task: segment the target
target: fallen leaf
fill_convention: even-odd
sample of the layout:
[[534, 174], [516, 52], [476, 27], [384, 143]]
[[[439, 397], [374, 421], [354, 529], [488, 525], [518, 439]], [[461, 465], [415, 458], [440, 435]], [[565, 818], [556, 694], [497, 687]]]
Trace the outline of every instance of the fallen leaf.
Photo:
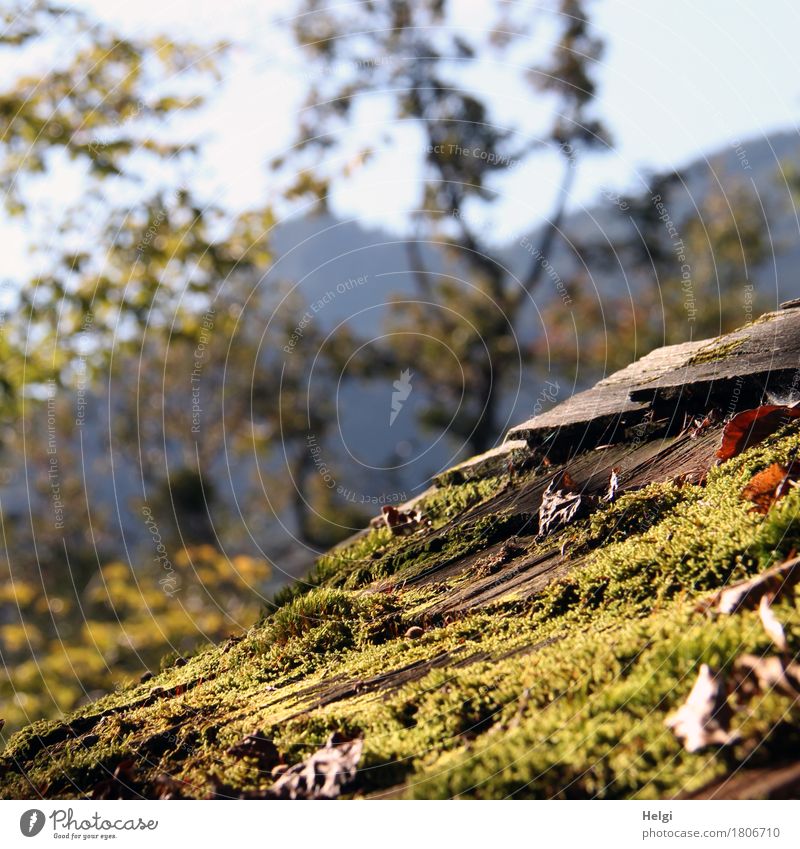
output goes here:
[[794, 460], [787, 466], [777, 463], [772, 464], [761, 472], [753, 476], [748, 485], [744, 487], [741, 493], [741, 497], [752, 502], [755, 506], [753, 510], [762, 514], [766, 514], [776, 501], [785, 496], [796, 484], [797, 479], [800, 474], [800, 462]]
[[774, 689], [787, 695], [794, 697], [800, 696], [800, 664], [793, 662], [787, 662], [782, 658], [778, 656], [759, 657], [754, 655], [743, 655], [735, 660], [734, 670], [739, 680], [739, 686], [746, 695], [751, 694], [754, 689], [763, 693]]
[[568, 524], [580, 516], [588, 506], [588, 500], [577, 489], [575, 483], [566, 470], [552, 480], [543, 494], [542, 501], [539, 511], [539, 536], [543, 537], [560, 527]]
[[721, 444], [716, 454], [718, 459], [726, 460], [736, 456], [747, 448], [760, 442], [792, 419], [800, 417], [800, 405], [763, 405], [755, 409], [743, 411], [734, 416], [724, 427]]
[[399, 509], [391, 505], [387, 505], [382, 508], [381, 517], [384, 523], [390, 530], [393, 535], [407, 535], [430, 526], [430, 520], [425, 519], [424, 515], [419, 509], [409, 510], [408, 511]]
[[354, 781], [363, 747], [363, 740], [359, 738], [347, 741], [333, 733], [323, 747], [303, 762], [290, 768], [275, 781], [269, 793], [272, 797], [282, 799], [332, 799], [337, 797]]
[[711, 745], [727, 745], [737, 740], [737, 735], [729, 730], [732, 712], [727, 700], [727, 693], [724, 679], [714, 674], [707, 664], [702, 664], [697, 679], [686, 701], [677, 711], [665, 720], [666, 726], [672, 730], [681, 741], [688, 752], [694, 752]]
[[608, 490], [606, 494], [603, 498], [603, 501], [610, 503], [615, 500], [620, 485], [619, 482], [618, 468], [612, 468], [610, 475]]
[[227, 754], [239, 758], [251, 758], [257, 761], [259, 767], [264, 770], [270, 770], [280, 762], [281, 758], [276, 745], [262, 731], [246, 736], [227, 750]]
[[689, 438], [695, 439], [709, 428], [719, 421], [720, 414], [716, 409], [712, 409], [702, 418], [696, 417], [692, 418], [691, 423], [684, 426], [684, 433], [688, 434]]
[[701, 603], [701, 610], [713, 610], [725, 614], [731, 614], [743, 608], [755, 609], [763, 596], [770, 593], [774, 601], [785, 592], [792, 590], [800, 580], [800, 558], [793, 558], [765, 571], [753, 578], [733, 584], [719, 591]]
[[772, 599], [772, 595], [766, 594], [762, 596], [759, 606], [759, 614], [763, 627], [767, 634], [781, 651], [787, 651], [787, 643], [783, 627], [771, 607]]

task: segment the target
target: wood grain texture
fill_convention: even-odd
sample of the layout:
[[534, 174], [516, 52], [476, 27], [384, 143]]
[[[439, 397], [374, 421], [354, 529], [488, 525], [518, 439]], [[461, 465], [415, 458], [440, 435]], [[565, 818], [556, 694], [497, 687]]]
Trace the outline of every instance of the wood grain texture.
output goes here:
[[754, 322], [729, 334], [712, 339], [669, 346], [658, 349], [555, 407], [512, 428], [506, 438], [510, 440], [526, 440], [531, 448], [569, 445], [572, 453], [589, 449], [603, 442], [630, 441], [630, 430], [652, 418], [674, 415], [676, 410], [686, 413], [698, 413], [713, 406], [730, 412], [759, 404], [764, 398], [775, 398], [781, 401], [796, 400], [800, 393], [800, 310], [787, 309], [766, 314]]

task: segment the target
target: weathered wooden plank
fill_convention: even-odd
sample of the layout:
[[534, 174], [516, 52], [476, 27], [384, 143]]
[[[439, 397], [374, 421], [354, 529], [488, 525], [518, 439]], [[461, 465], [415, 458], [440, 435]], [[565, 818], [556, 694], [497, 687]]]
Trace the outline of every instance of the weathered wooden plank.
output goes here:
[[800, 309], [788, 308], [761, 316], [757, 321], [721, 337], [660, 348], [552, 409], [512, 428], [507, 434], [507, 440], [526, 440], [530, 447], [546, 447], [558, 443], [571, 443], [573, 451], [586, 450], [603, 441], [612, 442], [630, 438], [629, 430], [649, 417], [684, 411], [697, 412], [716, 404], [729, 412], [759, 403], [768, 392], [784, 400], [796, 400], [800, 395]]
[[[461, 514], [449, 524], [422, 537], [420, 542], [427, 542], [494, 515], [509, 517], [518, 516], [526, 521], [519, 535], [493, 542], [464, 556], [439, 563], [433, 569], [411, 576], [403, 582], [404, 586], [432, 585], [458, 576], [469, 576], [469, 580], [458, 586], [428, 610], [428, 616], [461, 615], [475, 609], [488, 606], [505, 598], [528, 599], [539, 593], [549, 584], [581, 565], [581, 559], [554, 549], [544, 553], [531, 547], [532, 538], [538, 529], [537, 515], [545, 488], [565, 466], [546, 467], [519, 486], [504, 488], [491, 498]], [[577, 488], [586, 495], [601, 495], [607, 491], [611, 469], [617, 470], [622, 492], [636, 490], [651, 483], [681, 478], [696, 482], [705, 475], [720, 441], [722, 425], [715, 425], [694, 437], [687, 433], [675, 437], [659, 438], [637, 444], [619, 444], [585, 452], [571, 459], [567, 466]]]
[[633, 401], [630, 395], [633, 391], [670, 373], [680, 374], [685, 370], [692, 356], [706, 343], [702, 341], [669, 346], [657, 349], [634, 363], [602, 380], [590, 389], [575, 395], [552, 409], [514, 427], [507, 434], [506, 440], [525, 440], [529, 442], [540, 442], [550, 432], [565, 428], [588, 426], [598, 429], [611, 431], [618, 425], [631, 426], [641, 421], [650, 408], [649, 401]]
[[721, 780], [716, 781], [691, 794], [683, 797], [693, 799], [797, 799], [800, 794], [800, 761], [795, 761], [783, 765], [739, 770]]

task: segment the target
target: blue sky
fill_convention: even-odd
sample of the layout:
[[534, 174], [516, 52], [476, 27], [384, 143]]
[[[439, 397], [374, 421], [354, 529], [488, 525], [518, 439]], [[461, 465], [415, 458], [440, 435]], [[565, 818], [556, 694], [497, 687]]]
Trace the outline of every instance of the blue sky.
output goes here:
[[[595, 23], [608, 40], [601, 82], [600, 111], [614, 136], [614, 151], [583, 162], [573, 205], [589, 204], [602, 188], [620, 189], [634, 187], [648, 170], [678, 166], [731, 144], [795, 126], [800, 116], [800, 56], [795, 45], [800, 26], [800, 6], [792, 0], [764, 0], [757, 5], [743, 0], [670, 0], [597, 0], [592, 6]], [[160, 31], [203, 40], [229, 38], [236, 45], [205, 110], [187, 121], [192, 131], [208, 140], [201, 180], [208, 195], [236, 207], [265, 203], [276, 191], [264, 163], [289, 143], [304, 83], [305, 66], [292, 47], [288, 34], [274, 23], [292, 9], [288, 0], [141, 0], [81, 0], [75, 4], [132, 32], [152, 33]], [[389, 150], [333, 196], [333, 208], [343, 215], [399, 230], [419, 194], [413, 157], [400, 156]], [[528, 229], [550, 209], [560, 173], [556, 156], [545, 155], [518, 169], [497, 185], [503, 199], [486, 214], [486, 225], [500, 242]], [[520, 68], [487, 66], [470, 81], [492, 98], [499, 120], [520, 118], [534, 133], [544, 117], [533, 108], [529, 90], [513, 81]], [[457, 23], [480, 29], [492, 20], [493, 0], [452, 0]], [[361, 113], [353, 138], [373, 136], [388, 118], [379, 102]], [[399, 151], [419, 143], [412, 127], [394, 126]], [[57, 196], [81, 192], [81, 181], [73, 176], [58, 183]]]

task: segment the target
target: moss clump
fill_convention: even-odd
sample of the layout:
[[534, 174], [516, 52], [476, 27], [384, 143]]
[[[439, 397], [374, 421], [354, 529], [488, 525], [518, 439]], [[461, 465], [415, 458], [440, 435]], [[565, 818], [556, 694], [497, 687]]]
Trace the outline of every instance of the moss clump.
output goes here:
[[717, 362], [725, 359], [730, 354], [744, 344], [746, 337], [739, 339], [735, 339], [724, 343], [716, 344], [701, 349], [690, 358], [687, 365], [698, 365], [706, 363]]

